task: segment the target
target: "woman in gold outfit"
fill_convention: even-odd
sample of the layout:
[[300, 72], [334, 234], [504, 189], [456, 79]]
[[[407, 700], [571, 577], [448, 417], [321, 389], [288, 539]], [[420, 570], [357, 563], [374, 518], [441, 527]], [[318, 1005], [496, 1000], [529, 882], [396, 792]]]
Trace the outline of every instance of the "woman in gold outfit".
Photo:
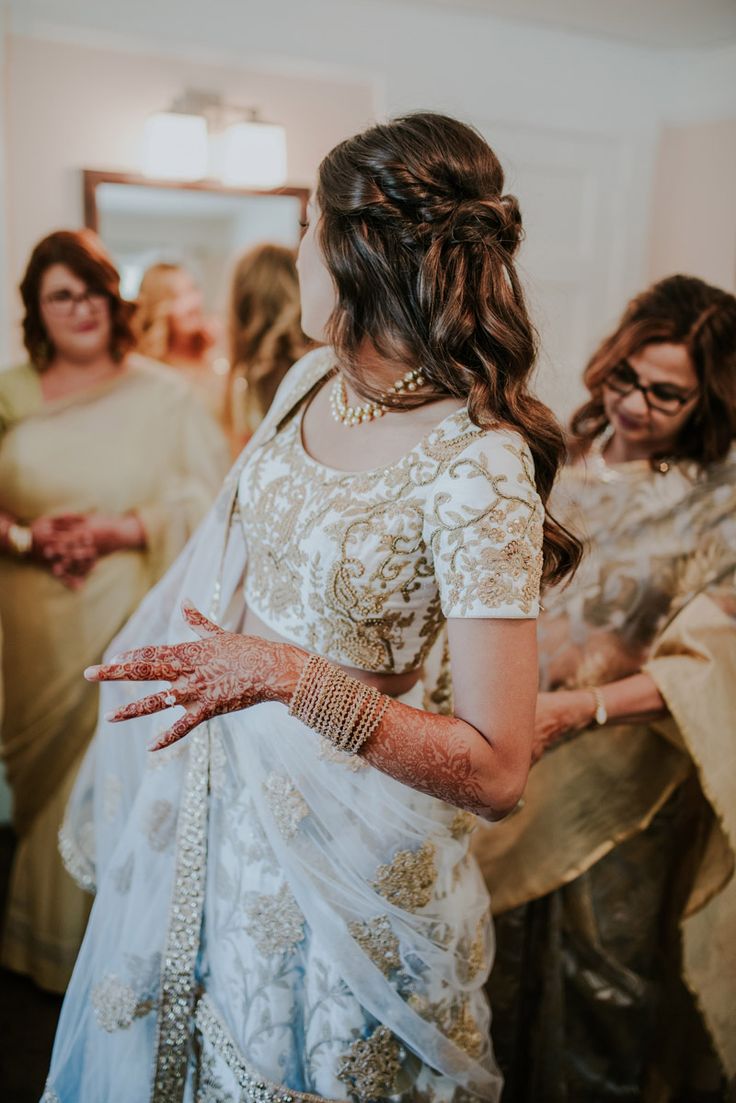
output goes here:
[[56, 838], [68, 794], [96, 722], [98, 692], [80, 677], [85, 665], [96, 660], [135, 606], [180, 551], [213, 496], [228, 460], [218, 428], [201, 409], [186, 384], [167, 369], [130, 352], [129, 306], [120, 298], [117, 272], [93, 233], [60, 231], [37, 244], [20, 288], [25, 306], [24, 335], [30, 362], [0, 374], [0, 624], [2, 628], [4, 705], [2, 754], [13, 798], [13, 823], [18, 836], [2, 942], [2, 963], [53, 991], [64, 992], [84, 930], [90, 900], [63, 870]]
[[736, 842], [736, 453], [736, 298], [693, 278], [674, 275], [632, 300], [618, 327], [593, 356], [583, 376], [591, 396], [572, 419], [574, 453], [554, 494], [556, 516], [586, 538], [584, 563], [570, 585], [548, 591], [540, 624], [541, 689], [536, 719], [536, 757], [523, 805], [510, 820], [477, 834], [476, 851], [493, 892], [497, 924], [497, 960], [491, 979], [494, 1039], [506, 1082], [504, 1101], [596, 1103], [625, 1099], [697, 1101], [722, 1099], [724, 1076], [736, 1074], [736, 890], [732, 878]]

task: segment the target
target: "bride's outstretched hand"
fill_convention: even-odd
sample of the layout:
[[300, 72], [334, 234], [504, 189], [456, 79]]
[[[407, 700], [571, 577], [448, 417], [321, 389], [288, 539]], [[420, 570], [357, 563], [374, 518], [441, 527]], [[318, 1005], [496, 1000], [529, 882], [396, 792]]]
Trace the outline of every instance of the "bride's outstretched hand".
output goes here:
[[149, 749], [159, 750], [182, 738], [200, 723], [219, 715], [244, 709], [265, 701], [288, 702], [299, 676], [305, 653], [290, 645], [225, 631], [211, 621], [188, 602], [181, 607], [186, 622], [200, 638], [195, 641], [163, 646], [146, 646], [122, 653], [113, 663], [86, 668], [85, 677], [91, 681], [170, 681], [171, 687], [124, 706], [106, 716], [107, 721], [118, 722], [152, 714], [177, 705], [183, 706], [186, 711]]

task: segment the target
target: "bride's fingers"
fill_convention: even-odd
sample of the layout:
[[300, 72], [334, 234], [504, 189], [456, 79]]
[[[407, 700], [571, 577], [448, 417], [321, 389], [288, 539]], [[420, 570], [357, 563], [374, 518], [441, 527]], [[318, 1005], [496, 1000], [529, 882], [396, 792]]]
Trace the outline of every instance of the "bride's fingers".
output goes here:
[[171, 669], [178, 669], [180, 673], [186, 673], [191, 667], [191, 663], [187, 662], [186, 649], [191, 645], [187, 644], [180, 645], [153, 645], [134, 648], [118, 653], [111, 657], [110, 662], [114, 664], [133, 663], [167, 664]]
[[187, 599], [182, 603], [182, 612], [188, 624], [200, 637], [205, 638], [222, 633], [223, 629], [210, 620], [195, 607], [192, 602]]
[[157, 738], [155, 742], [149, 745], [148, 750], [157, 751], [168, 747], [188, 734], [201, 723], [209, 718], [207, 710], [203, 705], [197, 705], [187, 710], [186, 714], [182, 717], [167, 731]]
[[147, 716], [182, 703], [179, 698], [183, 693], [172, 689], [153, 694], [134, 702], [128, 704], [106, 714], [105, 719], [110, 722], [117, 722]]
[[111, 663], [150, 663], [158, 660], [176, 662], [182, 662], [182, 647], [189, 645], [178, 643], [152, 643], [142, 647], [130, 647], [130, 651], [121, 651], [109, 659]]
[[91, 666], [85, 669], [84, 674], [85, 679], [89, 681], [170, 681], [176, 679], [182, 674], [183, 670], [181, 665], [171, 661], [133, 661], [128, 662], [104, 664]]

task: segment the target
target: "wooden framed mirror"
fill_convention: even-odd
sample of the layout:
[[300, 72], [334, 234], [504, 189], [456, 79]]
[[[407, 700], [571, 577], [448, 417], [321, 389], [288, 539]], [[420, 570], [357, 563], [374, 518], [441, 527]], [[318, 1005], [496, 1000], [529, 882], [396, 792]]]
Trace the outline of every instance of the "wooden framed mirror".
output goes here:
[[229, 279], [235, 260], [251, 246], [268, 241], [296, 248], [300, 237], [300, 222], [305, 220], [309, 192], [307, 188], [283, 187], [269, 192], [226, 187], [210, 180], [188, 184], [130, 174], [85, 170], [83, 176], [85, 225], [98, 233], [121, 273], [121, 290], [125, 298], [135, 299], [143, 272], [154, 262], [182, 263], [192, 274], [202, 288], [206, 309], [221, 311], [226, 301]]

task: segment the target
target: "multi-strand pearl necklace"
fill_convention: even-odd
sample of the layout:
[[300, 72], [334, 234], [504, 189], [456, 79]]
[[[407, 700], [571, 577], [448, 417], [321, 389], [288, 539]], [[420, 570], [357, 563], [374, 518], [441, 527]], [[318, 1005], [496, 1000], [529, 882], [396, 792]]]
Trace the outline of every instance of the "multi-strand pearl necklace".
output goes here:
[[329, 397], [331, 412], [334, 419], [346, 427], [350, 427], [369, 422], [383, 416], [392, 407], [387, 404], [390, 398], [405, 391], [413, 392], [423, 385], [424, 379], [419, 369], [413, 369], [392, 384], [390, 388], [382, 394], [377, 402], [367, 402], [361, 405], [351, 406], [348, 402], [347, 388], [343, 377], [339, 372], [331, 385]]

